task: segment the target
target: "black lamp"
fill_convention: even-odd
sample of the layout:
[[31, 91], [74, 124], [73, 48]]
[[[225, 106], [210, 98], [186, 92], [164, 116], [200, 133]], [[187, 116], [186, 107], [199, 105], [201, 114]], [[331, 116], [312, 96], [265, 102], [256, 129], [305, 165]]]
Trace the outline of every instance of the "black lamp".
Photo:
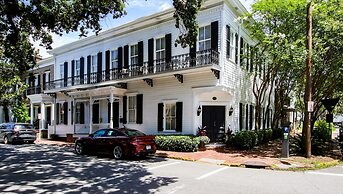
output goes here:
[[200, 106], [200, 104], [197, 110], [197, 116], [200, 116], [202, 110]]
[[234, 110], [232, 106], [231, 107], [229, 110], [229, 116], [231, 116], [232, 115]]

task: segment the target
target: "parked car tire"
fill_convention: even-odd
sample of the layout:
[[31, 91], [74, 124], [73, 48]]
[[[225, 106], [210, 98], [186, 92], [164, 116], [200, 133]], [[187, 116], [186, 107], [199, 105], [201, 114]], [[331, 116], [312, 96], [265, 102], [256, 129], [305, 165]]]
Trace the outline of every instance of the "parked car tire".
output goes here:
[[10, 142], [9, 143], [9, 138], [6, 136], [5, 135], [3, 142], [4, 140], [4, 144], [9, 144]]
[[85, 151], [84, 150], [84, 145], [81, 143], [79, 142], [75, 144], [75, 153], [79, 155], [83, 155]]
[[118, 145], [114, 147], [113, 150], [113, 157], [116, 159], [121, 159], [123, 156], [123, 149], [119, 146]]

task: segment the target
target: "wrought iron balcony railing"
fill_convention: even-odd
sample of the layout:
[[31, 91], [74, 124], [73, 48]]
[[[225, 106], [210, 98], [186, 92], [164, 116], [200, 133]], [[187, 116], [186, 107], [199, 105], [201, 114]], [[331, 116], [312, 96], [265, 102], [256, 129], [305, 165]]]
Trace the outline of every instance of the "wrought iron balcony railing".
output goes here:
[[26, 95], [40, 94], [42, 92], [41, 87], [42, 86], [37, 86], [33, 87], [30, 87], [26, 89]]
[[79, 75], [71, 77], [55, 80], [50, 82], [46, 84], [45, 88], [49, 90], [50, 89], [54, 89], [87, 84], [93, 84], [106, 81], [115, 80], [122, 80], [137, 77], [169, 72], [213, 65], [219, 65], [219, 52], [212, 50], [206, 50], [202, 51], [198, 51], [194, 57], [192, 57], [188, 54], [173, 56], [169, 62], [166, 61], [166, 59], [159, 60], [155, 60], [151, 63], [145, 62], [142, 64], [132, 65], [127, 68], [114, 68], [109, 70], [105, 70], [101, 72], [96, 72], [88, 74]]

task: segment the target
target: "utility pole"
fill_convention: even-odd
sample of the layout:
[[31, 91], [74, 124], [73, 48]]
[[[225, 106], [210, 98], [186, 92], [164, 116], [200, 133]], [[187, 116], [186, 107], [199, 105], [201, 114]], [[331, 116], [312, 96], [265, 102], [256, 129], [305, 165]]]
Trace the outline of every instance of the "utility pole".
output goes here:
[[305, 69], [306, 76], [305, 97], [304, 102], [305, 100], [305, 113], [303, 127], [304, 132], [303, 133], [303, 137], [305, 148], [305, 154], [307, 158], [311, 158], [311, 112], [313, 111], [312, 92], [312, 13], [313, 9], [312, 4], [312, 0], [308, 3], [307, 8], [307, 46], [306, 44], [307, 49], [306, 70]]

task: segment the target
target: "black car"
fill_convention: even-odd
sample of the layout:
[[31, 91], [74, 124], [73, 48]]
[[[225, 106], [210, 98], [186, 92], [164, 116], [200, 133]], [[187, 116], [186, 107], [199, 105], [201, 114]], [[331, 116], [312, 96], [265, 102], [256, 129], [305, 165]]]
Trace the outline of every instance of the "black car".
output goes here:
[[6, 144], [13, 143], [24, 143], [22, 142], [33, 143], [36, 139], [36, 131], [33, 126], [33, 125], [25, 123], [4, 123], [0, 124], [0, 142], [2, 142]]

